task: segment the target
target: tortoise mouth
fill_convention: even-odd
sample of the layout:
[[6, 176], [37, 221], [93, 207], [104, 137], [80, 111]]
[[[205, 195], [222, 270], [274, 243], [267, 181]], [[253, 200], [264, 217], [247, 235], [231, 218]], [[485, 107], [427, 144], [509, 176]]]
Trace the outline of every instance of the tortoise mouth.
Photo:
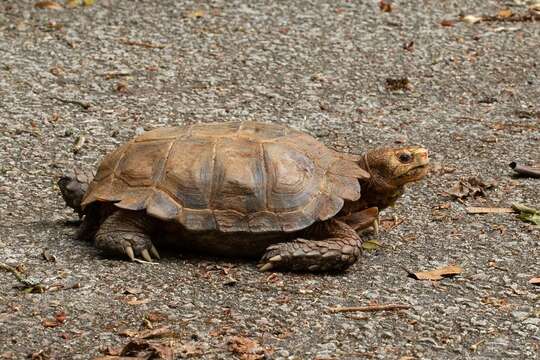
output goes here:
[[420, 164], [416, 166], [411, 169], [406, 173], [401, 176], [400, 177], [400, 178], [405, 179], [409, 179], [409, 181], [419, 180], [420, 179], [424, 177], [427, 173], [429, 168], [429, 163], [424, 163], [426, 164]]

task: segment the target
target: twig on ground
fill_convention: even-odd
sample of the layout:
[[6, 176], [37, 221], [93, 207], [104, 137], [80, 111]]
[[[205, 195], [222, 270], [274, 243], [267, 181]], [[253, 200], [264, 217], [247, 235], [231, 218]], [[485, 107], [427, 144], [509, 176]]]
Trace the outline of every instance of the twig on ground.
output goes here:
[[520, 175], [528, 177], [533, 177], [540, 178], [540, 168], [523, 165], [520, 165], [515, 162], [511, 162], [509, 165], [512, 169]]
[[380, 305], [373, 305], [353, 307], [337, 307], [329, 308], [329, 312], [330, 311], [334, 313], [349, 312], [366, 312], [387, 311], [405, 309], [409, 309], [411, 306], [404, 304], [382, 304]]
[[482, 207], [467, 207], [465, 211], [469, 214], [477, 214], [498, 213], [514, 213], [515, 211], [514, 209], [510, 208], [502, 208]]
[[51, 99], [59, 101], [65, 103], [71, 104], [75, 104], [80, 106], [86, 110], [90, 108], [93, 105], [90, 103], [86, 102], [77, 100], [65, 99], [59, 97], [53, 96], [51, 96]]

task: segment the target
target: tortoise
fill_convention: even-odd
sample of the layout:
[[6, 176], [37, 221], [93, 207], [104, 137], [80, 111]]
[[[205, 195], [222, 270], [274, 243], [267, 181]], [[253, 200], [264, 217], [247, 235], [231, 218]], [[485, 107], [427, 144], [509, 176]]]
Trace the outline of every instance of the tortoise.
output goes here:
[[338, 271], [346, 269], [360, 257], [362, 240], [358, 231], [377, 224], [379, 211], [394, 203], [402, 195], [405, 184], [419, 180], [426, 175], [429, 161], [427, 149], [417, 146], [375, 149], [362, 156], [338, 152], [327, 147], [310, 135], [283, 125], [253, 122], [225, 122], [161, 128], [146, 132], [125, 143], [102, 160], [95, 175], [77, 171], [61, 176], [58, 184], [64, 199], [83, 219], [78, 236], [84, 239], [93, 239], [97, 248], [136, 260], [152, 261], [161, 258], [155, 246], [175, 245], [182, 250], [221, 256], [246, 257], [261, 257], [259, 270]]

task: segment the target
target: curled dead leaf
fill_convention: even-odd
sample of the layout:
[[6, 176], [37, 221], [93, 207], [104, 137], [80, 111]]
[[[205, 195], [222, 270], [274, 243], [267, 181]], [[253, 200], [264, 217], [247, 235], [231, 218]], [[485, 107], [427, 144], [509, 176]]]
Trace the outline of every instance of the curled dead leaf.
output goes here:
[[461, 20], [466, 23], [470, 24], [474, 24], [479, 22], [483, 20], [483, 18], [479, 16], [471, 15], [465, 15]]
[[234, 354], [240, 355], [240, 359], [251, 360], [256, 360], [264, 358], [264, 349], [254, 340], [241, 336], [233, 336], [228, 339], [227, 345], [230, 351]]
[[450, 190], [448, 190], [447, 194], [457, 199], [464, 199], [470, 197], [484, 196], [486, 195], [485, 191], [493, 188], [497, 185], [496, 181], [491, 179], [485, 181], [479, 177], [470, 177], [467, 179], [462, 179], [453, 185]]
[[455, 265], [447, 266], [429, 271], [426, 271], [413, 273], [407, 270], [409, 276], [417, 280], [428, 280], [437, 281], [447, 277], [451, 277], [462, 273], [463, 269], [459, 266]]
[[536, 285], [540, 285], [540, 277], [534, 277], [529, 280], [530, 285], [531, 284]]
[[40, 1], [34, 4], [34, 7], [37, 8], [42, 9], [46, 9], [59, 10], [63, 8], [59, 3], [52, 1], [46, 0], [44, 1]]
[[454, 26], [455, 22], [452, 20], [445, 19], [440, 22], [440, 24], [441, 26], [446, 27], [450, 27]]
[[513, 14], [511, 10], [506, 8], [507, 9], [503, 9], [498, 12], [497, 16], [501, 18], [508, 18], [512, 16]]
[[157, 338], [168, 337], [173, 335], [173, 333], [168, 326], [164, 326], [159, 328], [140, 331], [127, 329], [122, 330], [118, 334], [122, 336], [141, 339], [146, 339]]
[[379, 9], [383, 12], [392, 12], [392, 4], [389, 2], [382, 0], [380, 0], [379, 3]]

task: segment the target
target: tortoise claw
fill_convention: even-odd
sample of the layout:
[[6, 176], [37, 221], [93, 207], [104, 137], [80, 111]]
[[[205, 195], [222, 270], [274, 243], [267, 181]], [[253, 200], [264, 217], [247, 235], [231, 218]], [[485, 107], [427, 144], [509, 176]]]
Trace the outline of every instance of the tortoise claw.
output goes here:
[[273, 264], [268, 262], [261, 266], [259, 266], [259, 270], [262, 272], [264, 272], [272, 269], [273, 268]]
[[147, 249], [145, 249], [141, 251], [141, 255], [144, 260], [150, 262], [152, 262], [152, 258], [149, 253]]
[[373, 223], [373, 227], [376, 237], [379, 238], [380, 225], [380, 221], [378, 215], [377, 217]]
[[131, 246], [127, 246], [125, 249], [125, 252], [132, 262], [133, 261], [135, 260], [135, 257], [133, 249]]
[[160, 258], [160, 256], [157, 250], [153, 244], [150, 249], [150, 252], [153, 257], [159, 260]]
[[282, 260], [282, 256], [281, 255], [278, 255], [274, 256], [267, 260], [273, 263], [278, 262]]

